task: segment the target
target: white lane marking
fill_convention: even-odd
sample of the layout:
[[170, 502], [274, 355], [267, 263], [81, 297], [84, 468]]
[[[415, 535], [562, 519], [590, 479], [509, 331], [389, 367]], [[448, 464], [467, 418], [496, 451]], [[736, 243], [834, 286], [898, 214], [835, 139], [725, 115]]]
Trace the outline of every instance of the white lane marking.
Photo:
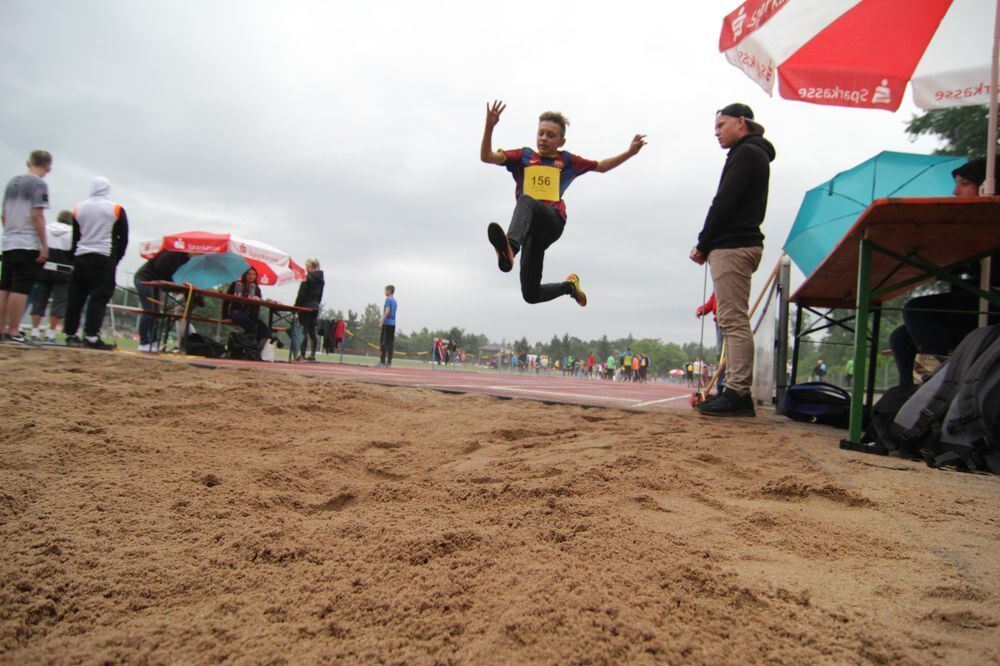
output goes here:
[[685, 395], [676, 396], [662, 399], [649, 401], [636, 404], [634, 407], [642, 407], [674, 401], [689, 398], [689, 396]]
[[608, 400], [623, 402], [633, 402], [635, 398], [622, 398], [601, 396], [590, 394], [584, 394], [564, 392], [548, 391], [541, 389], [528, 389], [516, 387], [504, 386], [491, 386], [485, 387], [491, 390], [519, 392], [524, 393], [544, 395], [560, 396], [582, 398], [601, 401]]

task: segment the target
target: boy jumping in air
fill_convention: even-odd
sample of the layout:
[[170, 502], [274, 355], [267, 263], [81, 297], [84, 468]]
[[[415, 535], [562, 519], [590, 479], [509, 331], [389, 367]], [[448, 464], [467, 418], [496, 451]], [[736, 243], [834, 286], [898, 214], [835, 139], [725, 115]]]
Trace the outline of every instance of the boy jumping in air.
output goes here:
[[560, 149], [566, 142], [565, 134], [569, 121], [559, 112], [545, 112], [540, 116], [536, 140], [537, 151], [527, 147], [514, 150], [493, 150], [492, 133], [506, 107], [500, 100], [487, 105], [486, 121], [481, 149], [481, 161], [505, 166], [515, 179], [517, 203], [507, 233], [495, 222], [488, 225], [488, 238], [497, 255], [499, 269], [504, 272], [511, 272], [515, 256], [520, 253], [520, 278], [522, 294], [525, 301], [532, 304], [549, 301], [563, 295], [571, 295], [581, 307], [587, 305], [587, 297], [580, 287], [580, 278], [571, 273], [564, 282], [542, 284], [544, 253], [562, 235], [566, 221], [566, 208], [561, 196], [576, 177], [590, 171], [603, 173], [615, 168], [639, 152], [646, 142], [644, 135], [636, 134], [626, 152], [600, 161], [587, 160]]

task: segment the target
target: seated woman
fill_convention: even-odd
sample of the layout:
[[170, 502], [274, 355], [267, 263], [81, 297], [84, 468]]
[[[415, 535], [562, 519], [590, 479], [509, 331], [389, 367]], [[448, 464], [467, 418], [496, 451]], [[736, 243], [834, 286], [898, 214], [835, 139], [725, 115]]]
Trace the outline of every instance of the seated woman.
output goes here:
[[[274, 339], [273, 332], [260, 318], [260, 305], [256, 303], [251, 303], [229, 300], [223, 301], [222, 314], [223, 319], [228, 319], [243, 329], [246, 333], [255, 334], [261, 347], [268, 340]], [[228, 294], [259, 301], [262, 297], [261, 291], [257, 282], [257, 271], [253, 268], [249, 268], [238, 281], [232, 283], [227, 290]]]
[[[906, 302], [903, 309], [903, 325], [894, 330], [890, 336], [889, 342], [899, 374], [899, 385], [912, 387], [915, 362], [917, 353], [946, 357], [959, 344], [966, 335], [978, 326], [979, 299], [975, 294], [953, 285], [946, 292], [916, 297]], [[975, 159], [954, 170], [952, 174], [956, 184], [953, 194], [959, 197], [979, 197], [979, 190], [986, 177], [986, 159]], [[980, 262], [975, 262], [955, 272], [961, 279], [978, 287], [980, 282]], [[991, 285], [1000, 285], [1000, 255], [994, 255], [991, 262]], [[997, 316], [991, 316], [990, 323], [996, 323]]]

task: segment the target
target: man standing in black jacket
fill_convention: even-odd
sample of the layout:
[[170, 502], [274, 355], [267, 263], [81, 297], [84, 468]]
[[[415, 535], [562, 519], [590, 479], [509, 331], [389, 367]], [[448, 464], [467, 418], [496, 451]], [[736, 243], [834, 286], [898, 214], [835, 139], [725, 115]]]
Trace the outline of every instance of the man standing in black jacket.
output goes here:
[[[313, 312], [299, 312], [298, 319], [304, 330], [304, 344], [299, 353], [298, 361], [304, 359], [315, 363], [318, 344], [316, 328], [325, 285], [324, 276], [318, 259], [310, 258], [305, 263], [307, 274], [306, 280], [300, 285], [295, 304], [300, 307], [312, 308]], [[311, 343], [311, 355], [306, 357], [305, 352]]]
[[718, 188], [695, 247], [690, 254], [692, 261], [701, 265], [707, 262], [711, 271], [717, 300], [717, 321], [725, 339], [727, 372], [722, 392], [698, 407], [702, 414], [714, 416], [755, 416], [751, 392], [754, 358], [754, 345], [748, 310], [752, 274], [758, 267], [763, 251], [763, 235], [760, 230], [766, 211], [771, 161], [775, 158], [774, 146], [763, 137], [764, 128], [754, 121], [753, 111], [747, 105], [736, 103], [719, 110], [716, 117], [715, 133], [722, 148], [729, 150]]

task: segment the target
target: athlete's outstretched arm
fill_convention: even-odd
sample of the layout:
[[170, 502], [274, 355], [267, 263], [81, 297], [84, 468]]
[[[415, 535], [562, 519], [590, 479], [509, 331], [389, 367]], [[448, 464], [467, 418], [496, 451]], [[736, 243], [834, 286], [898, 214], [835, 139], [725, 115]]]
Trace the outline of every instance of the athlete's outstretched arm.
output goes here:
[[506, 107], [502, 101], [496, 100], [491, 104], [487, 103], [487, 109], [486, 120], [481, 147], [481, 161], [485, 163], [490, 163], [500, 165], [506, 161], [506, 157], [502, 150], [492, 148], [492, 137], [493, 129], [499, 121], [500, 116]]
[[597, 166], [594, 170], [597, 172], [602, 173], [612, 170], [639, 152], [645, 144], [646, 146], [645, 135], [636, 134], [631, 143], [627, 151], [619, 155], [601, 160], [599, 161]]

